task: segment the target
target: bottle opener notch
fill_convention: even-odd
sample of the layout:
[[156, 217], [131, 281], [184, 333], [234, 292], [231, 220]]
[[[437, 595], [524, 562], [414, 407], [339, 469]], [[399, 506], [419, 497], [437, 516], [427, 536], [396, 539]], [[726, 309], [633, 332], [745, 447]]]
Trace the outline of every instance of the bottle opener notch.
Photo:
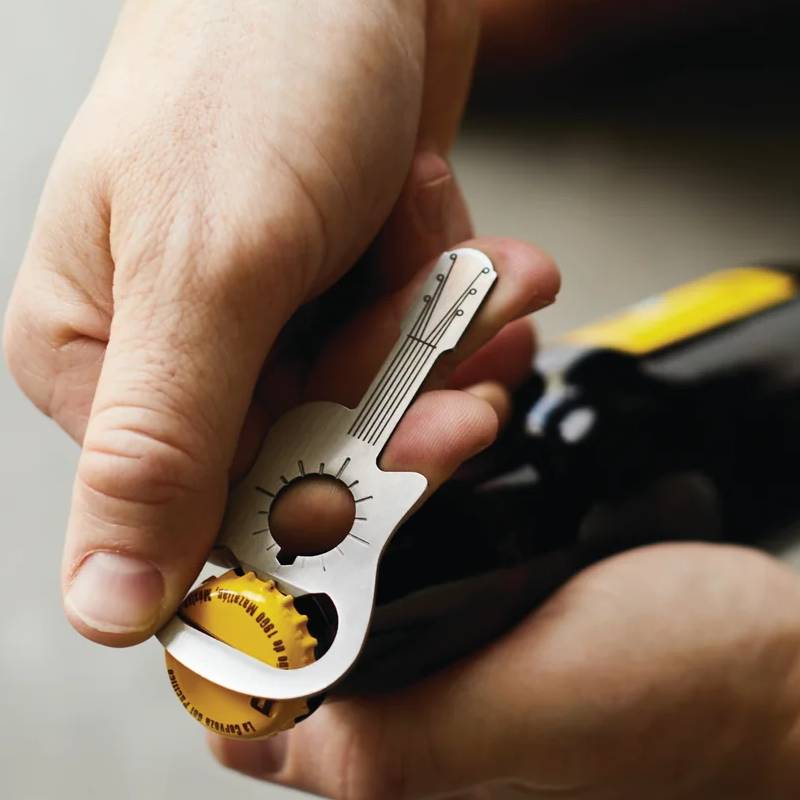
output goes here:
[[[231, 493], [218, 545], [230, 551], [242, 566], [255, 570], [261, 577], [274, 579], [284, 590], [296, 596], [310, 593], [328, 595], [338, 614], [337, 633], [329, 649], [313, 664], [294, 670], [277, 670], [213, 639], [175, 617], [157, 634], [164, 647], [179, 661], [203, 677], [236, 692], [279, 700], [319, 694], [340, 679], [356, 660], [368, 632], [380, 556], [391, 537], [425, 491], [427, 480], [417, 473], [382, 471], [378, 465], [379, 456], [440, 354], [455, 347], [493, 285], [496, 275], [490, 260], [481, 251], [466, 248], [444, 253], [405, 319], [400, 336], [355, 410], [332, 402], [310, 402], [289, 411], [276, 422], [266, 436], [255, 465]], [[289, 563], [281, 563], [279, 546], [269, 530], [269, 508], [282, 489], [312, 474], [332, 476], [352, 492], [357, 510], [352, 528], [339, 545], [320, 555], [298, 555]]]

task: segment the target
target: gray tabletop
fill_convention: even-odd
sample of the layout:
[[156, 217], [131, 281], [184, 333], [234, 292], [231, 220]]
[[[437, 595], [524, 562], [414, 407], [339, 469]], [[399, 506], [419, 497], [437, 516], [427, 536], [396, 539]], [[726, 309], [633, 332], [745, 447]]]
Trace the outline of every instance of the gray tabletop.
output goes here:
[[[591, 113], [563, 106], [541, 110], [529, 95], [526, 114], [477, 113], [468, 125], [454, 156], [480, 231], [535, 240], [554, 254], [563, 268], [564, 288], [558, 304], [540, 315], [545, 336], [713, 268], [764, 258], [800, 258], [800, 161], [799, 126], [774, 109], [771, 117], [723, 122], [674, 116], [668, 105], [651, 113]], [[0, 785], [6, 798], [109, 796], [139, 798], [291, 797], [292, 793], [262, 785], [219, 769], [205, 752], [200, 729], [179, 709], [163, 672], [161, 648], [154, 642], [125, 652], [101, 648], [83, 641], [63, 620], [58, 589], [60, 550], [77, 450], [53, 424], [35, 412], [4, 372], [0, 373], [0, 461], [4, 554], [0, 567], [5, 604], [0, 615]], [[59, 139], [89, 86], [115, 16], [116, 4], [107, 0], [30, 0], [0, 3], [0, 288], [4, 302], [22, 255], [40, 189]]]

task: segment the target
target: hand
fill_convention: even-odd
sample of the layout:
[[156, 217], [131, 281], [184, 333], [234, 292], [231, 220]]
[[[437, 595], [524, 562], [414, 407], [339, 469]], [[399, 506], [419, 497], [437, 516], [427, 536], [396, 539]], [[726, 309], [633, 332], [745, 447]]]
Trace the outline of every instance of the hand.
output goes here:
[[[288, 401], [302, 397], [302, 386], [287, 386], [287, 357], [262, 370], [279, 332], [298, 308], [336, 282], [364, 251], [396, 203], [419, 143], [435, 155], [445, 153], [454, 135], [466, 91], [476, 35], [472, 3], [381, 0], [262, 2], [255, 0], [129, 0], [99, 74], [54, 163], [6, 319], [5, 344], [10, 368], [28, 396], [82, 444], [64, 553], [63, 582], [69, 618], [83, 634], [106, 644], [130, 644], [146, 638], [169, 617], [200, 567], [217, 531], [243, 424], [245, 452], [250, 452], [269, 415], [252, 394]], [[416, 258], [446, 228], [445, 195], [452, 185], [440, 156], [418, 162], [416, 212], [403, 238], [405, 254]], [[403, 283], [422, 262], [385, 259], [387, 274], [368, 273], [368, 282], [385, 293]], [[399, 213], [394, 226], [410, 218]]]
[[481, 652], [408, 689], [383, 696], [328, 703], [294, 730], [269, 740], [248, 743], [211, 736], [211, 748], [222, 763], [247, 774], [343, 800], [408, 800], [426, 797], [493, 798], [573, 798], [577, 800], [765, 800], [788, 800], [800, 794], [800, 579], [771, 558], [748, 549], [698, 544], [666, 544], [639, 549], [614, 557], [579, 574], [510, 633]]

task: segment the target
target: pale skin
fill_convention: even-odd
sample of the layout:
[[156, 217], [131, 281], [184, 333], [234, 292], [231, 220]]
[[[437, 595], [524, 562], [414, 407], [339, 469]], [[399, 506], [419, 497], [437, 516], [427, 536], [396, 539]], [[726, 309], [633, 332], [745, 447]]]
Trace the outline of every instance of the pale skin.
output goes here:
[[[509, 392], [527, 371], [534, 338], [525, 316], [554, 300], [559, 279], [550, 257], [528, 244], [474, 237], [458, 188], [444, 158], [457, 129], [476, 42], [477, 10], [470, 2], [408, 0], [257, 2], [253, 0], [127, 2], [101, 71], [53, 165], [5, 321], [7, 361], [25, 393], [82, 445], [64, 551], [63, 585], [68, 618], [82, 634], [104, 645], [129, 646], [148, 638], [170, 616], [196, 574], [218, 529], [229, 481], [247, 468], [270, 421], [294, 402], [319, 397], [354, 404], [393, 339], [414, 279], [440, 250], [466, 241], [491, 255], [501, 279], [460, 348], [440, 367], [382, 455], [384, 469], [417, 469], [435, 490], [459, 465], [492, 441], [508, 410]], [[610, 798], [789, 798], [799, 794], [800, 581], [776, 561], [742, 548], [665, 544], [616, 557], [580, 574], [509, 634], [473, 657], [403, 692], [328, 704], [291, 733], [258, 744], [213, 739], [212, 750], [224, 764], [252, 775], [346, 800], [451, 796]], [[372, 244], [353, 285], [370, 287], [365, 295], [325, 296]]]

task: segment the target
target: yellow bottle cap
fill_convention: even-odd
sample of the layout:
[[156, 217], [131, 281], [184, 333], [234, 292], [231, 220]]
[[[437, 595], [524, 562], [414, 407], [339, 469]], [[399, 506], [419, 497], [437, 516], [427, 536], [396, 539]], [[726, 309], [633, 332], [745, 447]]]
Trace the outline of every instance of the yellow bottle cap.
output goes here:
[[[210, 578], [187, 595], [177, 612], [183, 620], [219, 640], [271, 666], [283, 669], [299, 668], [313, 662], [316, 639], [307, 631], [307, 617], [296, 612], [291, 596], [283, 594], [271, 580], [263, 581], [252, 572], [242, 575], [231, 571], [219, 577]], [[176, 695], [188, 713], [206, 728], [218, 734], [236, 739], [262, 738], [293, 727], [296, 720], [309, 712], [304, 698], [277, 701], [252, 697], [226, 689], [200, 676], [166, 653], [167, 672]]]

